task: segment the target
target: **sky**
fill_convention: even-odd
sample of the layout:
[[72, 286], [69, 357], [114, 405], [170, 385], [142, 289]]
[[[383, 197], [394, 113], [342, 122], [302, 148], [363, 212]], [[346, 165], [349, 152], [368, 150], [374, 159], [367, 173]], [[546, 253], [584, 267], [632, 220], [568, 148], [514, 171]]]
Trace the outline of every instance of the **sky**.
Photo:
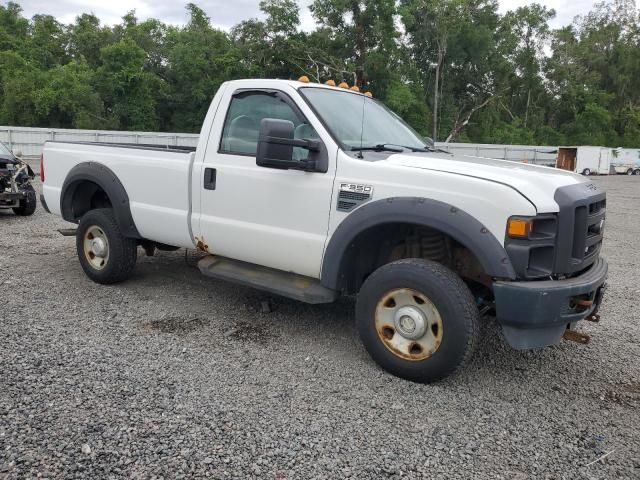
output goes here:
[[[260, 17], [259, 0], [110, 0], [14, 0], [22, 6], [25, 16], [30, 17], [37, 13], [54, 15], [61, 23], [72, 23], [77, 15], [84, 13], [93, 13], [105, 23], [110, 24], [119, 23], [122, 15], [135, 8], [137, 17], [142, 20], [151, 17], [160, 19], [166, 23], [185, 24], [187, 17], [185, 7], [188, 1], [192, 1], [202, 8], [209, 16], [213, 25], [226, 30], [245, 19]], [[591, 8], [595, 0], [575, 0], [571, 1], [551, 0], [538, 0], [537, 2], [556, 10], [558, 16], [552, 23], [553, 27], [570, 24], [575, 16], [587, 13]], [[301, 6], [301, 22], [303, 30], [313, 29], [314, 23], [307, 7], [312, 0], [297, 0]], [[499, 0], [502, 12], [522, 6], [532, 2], [517, 0]]]

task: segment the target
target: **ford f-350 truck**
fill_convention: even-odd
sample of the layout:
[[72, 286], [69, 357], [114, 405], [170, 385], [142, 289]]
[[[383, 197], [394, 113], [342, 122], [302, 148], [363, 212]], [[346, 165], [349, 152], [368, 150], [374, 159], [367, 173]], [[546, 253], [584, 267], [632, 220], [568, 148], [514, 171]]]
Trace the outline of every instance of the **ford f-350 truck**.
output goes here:
[[584, 339], [573, 327], [579, 320], [597, 320], [607, 275], [607, 262], [600, 257], [606, 210], [605, 192], [591, 180], [573, 173], [519, 163], [452, 155], [438, 150], [378, 101], [360, 93], [331, 86], [284, 80], [241, 80], [224, 83], [214, 97], [203, 124], [197, 148], [47, 141], [42, 157], [43, 207], [77, 225], [76, 246], [81, 266], [88, 277], [101, 284], [124, 281], [133, 273], [139, 245], [145, 249], [197, 248], [208, 253], [198, 262], [201, 273], [310, 303], [330, 303], [342, 295], [356, 295], [356, 326], [366, 349], [377, 363], [396, 376], [422, 382], [435, 381], [453, 372], [469, 358], [477, 341], [480, 314], [492, 309], [509, 344], [520, 350], [556, 344], [568, 333]]

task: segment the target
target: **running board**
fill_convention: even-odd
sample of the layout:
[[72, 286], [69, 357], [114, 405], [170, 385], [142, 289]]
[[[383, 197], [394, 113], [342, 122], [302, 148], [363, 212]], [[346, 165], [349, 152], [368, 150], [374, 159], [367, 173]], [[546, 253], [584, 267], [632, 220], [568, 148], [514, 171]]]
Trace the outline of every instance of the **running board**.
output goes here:
[[278, 270], [232, 259], [210, 255], [198, 260], [198, 267], [205, 276], [224, 280], [266, 291], [275, 294], [312, 304], [331, 303], [338, 297], [337, 292], [323, 287], [317, 279]]

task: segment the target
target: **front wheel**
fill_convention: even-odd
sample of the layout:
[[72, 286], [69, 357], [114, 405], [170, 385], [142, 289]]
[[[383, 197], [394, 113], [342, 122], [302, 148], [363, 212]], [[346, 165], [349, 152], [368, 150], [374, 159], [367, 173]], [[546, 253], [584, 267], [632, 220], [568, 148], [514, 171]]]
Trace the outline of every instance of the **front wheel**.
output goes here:
[[626, 174], [630, 176], [634, 174], [634, 170], [630, 168], [630, 169], [627, 170]]
[[636, 169], [635, 169], [633, 173], [635, 175], [640, 175], [640, 168]]
[[582, 174], [585, 176], [590, 176], [591, 174], [591, 170], [588, 168], [587, 168], [583, 170]]
[[77, 231], [76, 238], [77, 253], [82, 267], [86, 275], [96, 283], [105, 284], [110, 284], [123, 281], [130, 277], [136, 264], [137, 254], [137, 244], [135, 239], [124, 237], [119, 228], [111, 209], [96, 209], [88, 212], [81, 218]]
[[358, 295], [356, 307], [356, 320], [359, 333], [365, 347], [373, 359], [383, 368], [396, 376], [414, 381], [426, 383], [438, 380], [452, 373], [470, 358], [477, 342], [479, 318], [478, 309], [466, 284], [453, 272], [442, 265], [432, 261], [420, 259], [405, 259], [385, 265], [371, 274], [364, 283]]
[[25, 195], [23, 199], [19, 201], [19, 206], [13, 208], [14, 214], [21, 216], [29, 216], [33, 215], [36, 209], [37, 202], [36, 197], [36, 192], [31, 184], [28, 184], [23, 187], [21, 191]]

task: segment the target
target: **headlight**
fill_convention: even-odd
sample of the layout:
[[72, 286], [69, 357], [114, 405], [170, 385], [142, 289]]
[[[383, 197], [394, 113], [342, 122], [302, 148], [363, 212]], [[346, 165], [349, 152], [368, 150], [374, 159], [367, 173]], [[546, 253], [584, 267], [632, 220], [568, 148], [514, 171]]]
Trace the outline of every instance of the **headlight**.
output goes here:
[[557, 216], [553, 214], [542, 214], [534, 217], [515, 216], [508, 219], [506, 227], [505, 242], [505, 248], [511, 260], [517, 275], [521, 279], [529, 279], [544, 278], [552, 275], [557, 233]]

